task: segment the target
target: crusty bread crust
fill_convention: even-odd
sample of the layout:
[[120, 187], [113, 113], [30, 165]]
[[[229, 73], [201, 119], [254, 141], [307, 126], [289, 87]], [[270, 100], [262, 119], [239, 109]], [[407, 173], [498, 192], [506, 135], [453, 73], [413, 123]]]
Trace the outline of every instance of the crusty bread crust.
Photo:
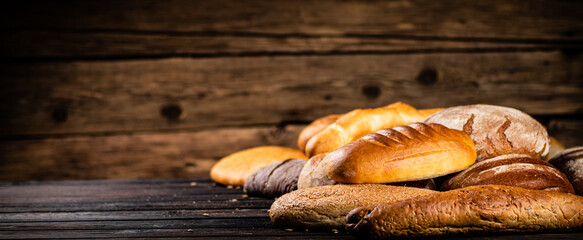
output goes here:
[[373, 206], [381, 203], [392, 202], [403, 199], [434, 193], [436, 191], [425, 189], [408, 187], [373, 184], [359, 184], [353, 185], [337, 184], [303, 189], [297, 190], [284, 195], [277, 199], [272, 205], [270, 211], [270, 217], [273, 222], [280, 227], [306, 229], [321, 228], [330, 228], [343, 229], [344, 227], [346, 214], [355, 207], [364, 206]]
[[424, 121], [427, 117], [440, 110], [440, 108], [420, 110], [420, 111], [409, 105], [399, 102], [384, 107], [372, 109], [357, 109], [343, 115], [334, 122], [319, 132], [309, 139], [306, 145], [305, 150], [306, 155], [310, 157], [320, 154], [331, 152], [346, 144], [351, 142], [365, 135], [382, 129], [395, 127], [401, 125], [406, 125], [411, 123]]
[[478, 162], [444, 182], [441, 187], [441, 190], [448, 190], [476, 185], [502, 185], [520, 187], [537, 190], [555, 191], [569, 193], [574, 193], [574, 190], [566, 175], [549, 163], [523, 154], [510, 154], [496, 157]]
[[413, 123], [407, 126], [400, 126], [390, 129], [385, 129], [369, 134], [330, 153], [322, 160], [326, 162], [326, 171], [329, 178], [336, 181], [346, 183], [384, 183], [410, 181], [433, 178], [464, 170], [476, 161], [476, 151], [473, 143], [468, 135], [461, 131], [450, 129], [438, 124]]
[[478, 161], [506, 154], [526, 154], [536, 158], [540, 158], [545, 156], [549, 153], [550, 145], [550, 139], [544, 126], [527, 114], [519, 110], [507, 107], [481, 104], [471, 105], [459, 106], [447, 108], [428, 117], [425, 121], [427, 123], [438, 123], [450, 128], [460, 130], [466, 132], [472, 139], [475, 143], [478, 155]]
[[285, 147], [275, 146], [260, 146], [236, 152], [225, 157], [220, 160], [211, 168], [210, 175], [215, 182], [226, 185], [234, 185], [243, 186], [246, 179], [254, 172], [270, 164], [287, 159], [308, 159], [303, 153], [298, 150]]
[[356, 208], [347, 215], [347, 229], [351, 233], [377, 239], [404, 236], [426, 236], [476, 233], [550, 231], [560, 230], [565, 231], [583, 229], [583, 197], [572, 194], [527, 189], [516, 187], [489, 185], [480, 185], [427, 195], [386, 204], [382, 204], [372, 208]]
[[333, 114], [335, 115], [330, 115], [317, 119], [305, 127], [300, 133], [298, 137], [298, 147], [300, 151], [305, 152], [305, 147], [309, 139], [313, 137], [315, 135], [320, 132], [334, 122], [343, 115], [339, 114]]

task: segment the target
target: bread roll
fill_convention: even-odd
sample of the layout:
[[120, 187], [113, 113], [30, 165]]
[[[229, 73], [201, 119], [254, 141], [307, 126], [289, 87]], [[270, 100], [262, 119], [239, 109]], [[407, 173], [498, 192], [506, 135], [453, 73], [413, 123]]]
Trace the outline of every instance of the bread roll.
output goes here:
[[408, 198], [415, 197], [436, 192], [431, 190], [426, 189], [384, 185], [374, 184], [361, 184], [351, 185], [337, 184], [303, 189], [297, 190], [286, 194], [275, 200], [270, 209], [270, 217], [272, 222], [281, 227], [307, 229], [320, 228], [334, 228], [339, 229], [344, 228], [346, 214], [355, 207], [362, 206], [373, 206], [382, 203], [395, 201]]
[[579, 146], [566, 149], [553, 157], [549, 162], [551, 164], [557, 167], [561, 171], [566, 174], [567, 177], [570, 181], [575, 189], [575, 193], [579, 195], [583, 195], [583, 146]]
[[538, 158], [545, 155], [549, 152], [550, 142], [546, 129], [537, 121], [525, 113], [515, 109], [506, 107], [479, 104], [479, 105], [458, 106], [445, 109], [432, 115], [425, 120], [426, 123], [436, 123], [441, 124], [449, 128], [460, 130], [470, 135], [475, 144], [477, 151], [478, 161], [502, 155], [511, 154], [526, 154]]
[[468, 135], [461, 131], [447, 128], [439, 124], [414, 123], [408, 126], [399, 126], [392, 129], [385, 129], [367, 135], [328, 154], [322, 161], [326, 163], [326, 172], [328, 177], [335, 181], [346, 183], [384, 183], [410, 181], [432, 178], [463, 170], [475, 162], [476, 156], [476, 151], [472, 142]]
[[300, 133], [298, 139], [298, 147], [300, 151], [305, 152], [305, 148], [306, 144], [311, 137], [320, 132], [328, 126], [333, 123], [339, 118], [343, 115], [337, 114], [333, 115], [329, 115], [318, 119], [314, 121], [305, 127]]
[[401, 125], [404, 125], [425, 120], [426, 117], [442, 109], [428, 109], [420, 111], [409, 105], [399, 102], [387, 106], [373, 109], [357, 109], [343, 115], [334, 122], [308, 140], [305, 151], [306, 155], [310, 157], [320, 154], [331, 152], [346, 144], [351, 142], [367, 134], [386, 128], [390, 128]]
[[211, 168], [210, 175], [215, 182], [226, 185], [237, 185], [242, 186], [247, 178], [254, 172], [261, 168], [278, 161], [292, 158], [297, 159], [308, 159], [303, 153], [297, 150], [289, 148], [277, 146], [261, 146], [248, 149], [231, 154], [221, 159]]
[[480, 233], [509, 232], [560, 231], [578, 230], [583, 229], [583, 198], [573, 194], [526, 189], [517, 187], [489, 185], [479, 185], [443, 192], [439, 192], [418, 197], [379, 205], [373, 208], [360, 207], [353, 210], [347, 215], [347, 229], [349, 233], [377, 239], [392, 237], [401, 237]]
[[278, 197], [286, 193], [296, 190], [299, 173], [303, 168], [306, 163], [306, 161], [302, 159], [287, 159], [287, 160], [276, 162], [271, 164], [256, 171], [247, 178], [244, 184], [244, 191], [249, 195], [271, 198]]
[[320, 154], [311, 158], [305, 165], [300, 173], [298, 180], [298, 189], [301, 189], [313, 187], [338, 184], [337, 182], [329, 178], [326, 173], [326, 163], [322, 161], [327, 154]]
[[574, 193], [573, 187], [565, 175], [552, 165], [542, 160], [533, 158], [531, 156], [519, 154], [511, 154], [509, 155], [504, 155], [478, 162], [448, 180], [442, 185], [441, 190], [448, 190], [476, 185], [501, 185], [521, 187], [529, 189]]

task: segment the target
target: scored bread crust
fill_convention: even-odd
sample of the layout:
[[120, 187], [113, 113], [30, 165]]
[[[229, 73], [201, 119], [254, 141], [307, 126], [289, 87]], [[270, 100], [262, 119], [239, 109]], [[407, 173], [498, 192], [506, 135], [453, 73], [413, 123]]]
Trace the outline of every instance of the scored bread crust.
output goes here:
[[360, 206], [374, 206], [381, 203], [392, 202], [408, 198], [415, 197], [436, 192], [432, 190], [409, 187], [374, 184], [359, 184], [353, 185], [337, 184], [296, 190], [286, 194], [277, 199], [272, 205], [270, 211], [270, 217], [272, 222], [281, 227], [307, 229], [329, 228], [344, 229], [345, 217], [348, 212], [353, 209]]
[[519, 110], [513, 108], [483, 104], [478, 104], [474, 105], [466, 105], [447, 108], [428, 117], [425, 121], [427, 123], [438, 123], [450, 128], [460, 130], [466, 132], [474, 140], [478, 154], [478, 161], [506, 154], [526, 154], [538, 158], [544, 157], [549, 153], [550, 147], [550, 139], [546, 130], [542, 124], [527, 114]]
[[517, 187], [490, 185], [479, 185], [436, 193], [386, 204], [382, 204], [372, 208], [361, 207], [353, 210], [347, 215], [347, 229], [350, 233], [376, 239], [395, 237], [431, 236], [440, 235], [478, 233], [553, 231], [560, 230], [565, 231], [583, 229], [583, 198], [574, 194], [525, 189]]
[[520, 187], [537, 190], [555, 191], [569, 193], [575, 193], [573, 188], [566, 175], [549, 163], [523, 154], [510, 154], [496, 157], [478, 162], [444, 182], [441, 187], [441, 190], [448, 190], [476, 185], [502, 185]]
[[330, 153], [324, 159], [327, 165], [326, 172], [329, 178], [335, 181], [346, 183], [384, 183], [410, 181], [432, 178], [464, 170], [476, 161], [476, 151], [473, 143], [469, 136], [463, 132], [445, 127], [439, 124], [414, 123], [407, 126], [400, 126], [390, 129], [385, 129], [369, 134]]
[[400, 102], [397, 102], [384, 107], [372, 109], [357, 109], [343, 115], [334, 122], [316, 134], [307, 141], [305, 148], [305, 152], [308, 157], [330, 152], [367, 134], [373, 132], [386, 128], [390, 128], [401, 125], [424, 121], [428, 116], [442, 109], [441, 108], [418, 110], [411, 106]]
[[307, 161], [307, 157], [303, 153], [298, 150], [290, 148], [277, 146], [260, 146], [233, 153], [221, 159], [211, 168], [210, 175], [215, 182], [226, 185], [234, 185], [243, 186], [247, 178], [256, 171], [270, 164], [287, 159], [303, 159]]

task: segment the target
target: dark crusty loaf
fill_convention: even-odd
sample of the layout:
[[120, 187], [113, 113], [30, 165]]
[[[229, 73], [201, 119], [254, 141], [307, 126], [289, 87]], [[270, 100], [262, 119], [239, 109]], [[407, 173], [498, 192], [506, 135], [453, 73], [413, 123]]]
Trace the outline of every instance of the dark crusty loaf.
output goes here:
[[407, 126], [400, 126], [390, 129], [385, 129], [367, 135], [328, 154], [322, 161], [326, 163], [326, 173], [329, 178], [336, 181], [346, 183], [386, 183], [419, 180], [432, 178], [463, 170], [475, 162], [476, 156], [476, 151], [470, 137], [462, 131], [447, 128], [439, 124], [414, 123]]
[[469, 134], [476, 146], [478, 161], [506, 154], [525, 154], [530, 155], [536, 158], [540, 158], [548, 154], [550, 146], [550, 140], [546, 129], [537, 121], [527, 114], [516, 109], [498, 106], [478, 104], [479, 105], [470, 105], [453, 107], [447, 108], [428, 117], [425, 121], [427, 123], [438, 123], [450, 128], [464, 131]]
[[351, 234], [362, 235], [371, 238], [384, 238], [400, 236], [423, 236], [456, 234], [506, 232], [555, 231], [563, 231], [583, 229], [583, 197], [572, 194], [527, 189], [516, 187], [489, 185], [480, 185], [427, 195], [386, 204], [382, 204], [372, 208], [361, 207], [353, 210], [347, 215], [347, 229]]
[[504, 155], [478, 162], [443, 183], [441, 190], [448, 190], [476, 185], [501, 185], [521, 187], [530, 189], [539, 190], [555, 191], [569, 193], [574, 193], [573, 187], [565, 175], [561, 171], [545, 161], [521, 154], [511, 154], [509, 155]]
[[254, 196], [259, 196], [272, 198], [273, 197], [277, 197], [297, 189], [297, 182], [300, 171], [301, 171], [306, 163], [306, 161], [302, 159], [289, 159], [271, 164], [256, 171], [247, 178], [244, 185], [244, 189], [247, 194]]
[[583, 146], [569, 148], [561, 152], [553, 157], [549, 162], [555, 166], [564, 173], [573, 185], [576, 194], [583, 195]]
[[332, 228], [343, 229], [344, 227], [346, 214], [355, 207], [364, 206], [371, 206], [386, 202], [391, 202], [403, 199], [434, 193], [435, 191], [426, 189], [375, 184], [357, 184], [353, 185], [337, 184], [303, 189], [297, 190], [284, 195], [277, 199], [272, 205], [270, 211], [270, 217], [273, 222], [280, 227], [305, 229], [308, 228]]

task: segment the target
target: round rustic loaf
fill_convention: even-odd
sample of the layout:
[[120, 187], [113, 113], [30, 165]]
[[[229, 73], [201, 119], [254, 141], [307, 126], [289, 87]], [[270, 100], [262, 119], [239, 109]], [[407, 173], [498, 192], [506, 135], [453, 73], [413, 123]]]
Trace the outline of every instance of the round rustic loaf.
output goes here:
[[570, 193], [574, 193], [573, 187], [565, 175], [556, 168], [547, 162], [527, 155], [517, 154], [512, 154], [508, 155], [504, 155], [481, 161], [476, 163], [467, 169], [457, 174], [442, 184], [441, 190], [449, 190], [476, 185], [498, 185], [513, 186], [536, 190], [543, 190]]
[[566, 149], [553, 157], [549, 162], [551, 164], [555, 166], [564, 173], [573, 185], [576, 194], [583, 195], [583, 146], [579, 146]]
[[244, 190], [248, 195], [272, 198], [277, 197], [297, 189], [297, 183], [299, 174], [306, 163], [306, 161], [302, 159], [289, 159], [277, 162], [271, 164], [256, 171], [247, 178], [244, 185]]
[[550, 140], [546, 129], [537, 121], [527, 114], [516, 109], [498, 106], [478, 104], [479, 105], [470, 105], [447, 108], [428, 117], [425, 121], [427, 123], [438, 123], [450, 128], [463, 131], [471, 137], [475, 144], [479, 161], [485, 159], [507, 154], [526, 154], [536, 158], [540, 158], [548, 154], [550, 146]]
[[259, 169], [272, 163], [292, 158], [297, 159], [308, 159], [303, 153], [298, 150], [285, 147], [275, 146], [260, 146], [236, 152], [225, 157], [220, 160], [211, 168], [210, 175], [215, 182], [226, 185], [234, 185], [243, 186], [246, 179], [253, 173]]

